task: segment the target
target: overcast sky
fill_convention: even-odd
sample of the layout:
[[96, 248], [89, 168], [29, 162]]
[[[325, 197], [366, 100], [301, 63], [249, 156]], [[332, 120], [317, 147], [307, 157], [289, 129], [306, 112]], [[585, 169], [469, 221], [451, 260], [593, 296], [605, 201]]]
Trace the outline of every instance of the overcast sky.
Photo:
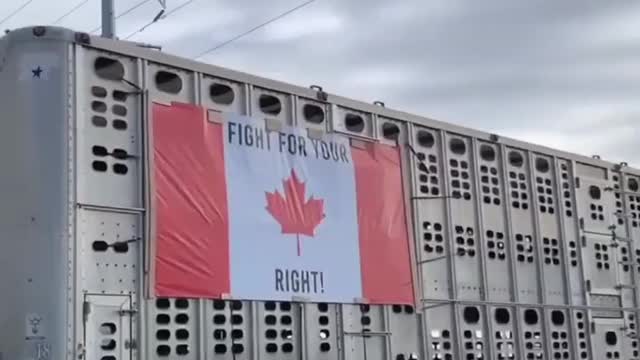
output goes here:
[[[598, 154], [611, 161], [626, 161], [639, 167], [640, 129], [640, 2], [629, 0], [604, 1], [600, 0], [482, 0], [317, 0], [310, 5], [274, 23], [203, 58], [207, 62], [303, 86], [319, 83], [329, 92], [365, 101], [383, 100], [389, 107], [587, 155]], [[179, 12], [138, 34], [132, 39], [162, 45], [165, 51], [191, 57], [303, 2], [299, 0], [196, 0]], [[8, 28], [51, 23], [82, 0], [33, 0], [24, 10], [0, 26]], [[59, 25], [89, 32], [99, 25], [100, 0], [91, 0]], [[149, 21], [160, 8], [156, 0], [152, 0], [118, 21], [118, 32], [123, 38]], [[23, 4], [24, 0], [1, 0], [0, 19]], [[119, 14], [141, 0], [115, 0]], [[186, 0], [166, 0], [169, 11]]]

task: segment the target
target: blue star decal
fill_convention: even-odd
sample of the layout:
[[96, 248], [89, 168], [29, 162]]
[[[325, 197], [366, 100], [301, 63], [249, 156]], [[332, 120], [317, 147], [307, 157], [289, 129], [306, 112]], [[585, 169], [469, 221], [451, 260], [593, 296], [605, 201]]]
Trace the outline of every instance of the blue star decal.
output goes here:
[[43, 70], [39, 65], [37, 68], [32, 70], [33, 77], [36, 78], [40, 78], [41, 74], [42, 74]]

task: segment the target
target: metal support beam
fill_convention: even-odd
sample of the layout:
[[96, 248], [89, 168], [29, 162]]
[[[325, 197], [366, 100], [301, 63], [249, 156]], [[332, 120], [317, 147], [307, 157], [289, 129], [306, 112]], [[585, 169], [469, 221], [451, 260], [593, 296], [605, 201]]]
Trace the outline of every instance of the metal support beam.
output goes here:
[[115, 38], [116, 31], [115, 22], [115, 6], [114, 4], [115, 0], [102, 0], [102, 36], [106, 38]]

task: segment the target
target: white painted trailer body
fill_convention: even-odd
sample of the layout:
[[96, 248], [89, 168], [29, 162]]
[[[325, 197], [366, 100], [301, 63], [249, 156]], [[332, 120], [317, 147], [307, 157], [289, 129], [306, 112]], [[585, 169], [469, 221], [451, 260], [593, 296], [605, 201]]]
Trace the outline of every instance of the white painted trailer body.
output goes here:
[[[3, 246], [0, 256], [0, 359], [50, 360], [57, 359], [117, 360], [150, 359], [466, 359], [638, 359], [637, 326], [640, 222], [640, 171], [627, 166], [530, 144], [328, 94], [319, 88], [304, 88], [184, 59], [121, 41], [105, 39], [57, 27], [30, 27], [12, 31], [0, 40], [0, 211], [0, 230]], [[222, 112], [265, 117], [279, 123], [402, 147], [410, 228], [415, 250], [412, 261], [417, 306], [256, 301], [225, 299], [156, 299], [152, 290], [154, 232], [150, 184], [154, 182], [148, 165], [150, 102], [183, 102]], [[265, 108], [276, 103], [281, 109], [275, 114]], [[269, 105], [259, 100], [266, 94]]]

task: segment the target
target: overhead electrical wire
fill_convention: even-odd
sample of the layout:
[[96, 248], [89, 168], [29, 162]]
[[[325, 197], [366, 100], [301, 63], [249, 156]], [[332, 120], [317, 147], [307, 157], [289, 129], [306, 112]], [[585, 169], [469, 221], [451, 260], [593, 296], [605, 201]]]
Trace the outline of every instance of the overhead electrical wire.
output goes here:
[[0, 20], [0, 25], [4, 24], [6, 22], [12, 18], [19, 13], [31, 3], [35, 0], [28, 0], [25, 2], [19, 7], [14, 11], [8, 15], [4, 18]]
[[[115, 17], [116, 20], [127, 15], [145, 4], [151, 1], [152, 0], [142, 0], [126, 10], [121, 13]], [[100, 26], [89, 32], [94, 33], [102, 29], [102, 26]]]
[[198, 59], [233, 42], [255, 31], [276, 21], [306, 6], [316, 1], [317, 0], [309, 0], [274, 17], [236, 36], [213, 47], [205, 51], [194, 57], [194, 59]]
[[188, 0], [177, 7], [166, 13], [162, 10], [154, 19], [137, 30], [133, 32], [123, 39], [128, 40], [137, 34], [142, 32], [151, 26], [159, 21], [167, 18], [178, 11], [183, 9], [196, 1], [197, 0]]
[[80, 2], [75, 6], [67, 12], [61, 16], [52, 23], [54, 25], [58, 24], [63, 20], [75, 12], [90, 1], [91, 0], [83, 0]]

